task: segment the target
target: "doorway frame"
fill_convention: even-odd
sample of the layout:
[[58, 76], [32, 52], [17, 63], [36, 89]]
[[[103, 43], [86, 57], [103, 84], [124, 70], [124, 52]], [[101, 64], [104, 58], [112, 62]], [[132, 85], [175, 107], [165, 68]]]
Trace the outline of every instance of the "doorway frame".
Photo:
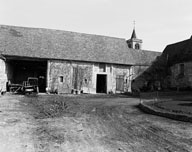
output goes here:
[[[96, 93], [103, 93], [107, 94], [107, 74], [96, 74]], [[105, 78], [105, 86], [104, 90], [106, 91], [102, 92], [98, 92], [98, 76], [104, 76]]]

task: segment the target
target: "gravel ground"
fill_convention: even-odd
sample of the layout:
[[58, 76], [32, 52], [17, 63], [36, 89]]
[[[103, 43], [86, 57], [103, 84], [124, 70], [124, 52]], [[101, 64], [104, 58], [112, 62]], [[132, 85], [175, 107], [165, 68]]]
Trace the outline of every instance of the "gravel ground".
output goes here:
[[137, 107], [140, 99], [134, 98], [130, 98], [126, 96], [102, 95], [89, 95], [75, 96], [67, 95], [63, 96], [53, 95], [24, 96], [20, 95], [5, 95], [0, 98], [0, 152], [121, 152], [192, 152], [192, 124], [190, 123], [181, 122], [146, 114], [140, 111]]

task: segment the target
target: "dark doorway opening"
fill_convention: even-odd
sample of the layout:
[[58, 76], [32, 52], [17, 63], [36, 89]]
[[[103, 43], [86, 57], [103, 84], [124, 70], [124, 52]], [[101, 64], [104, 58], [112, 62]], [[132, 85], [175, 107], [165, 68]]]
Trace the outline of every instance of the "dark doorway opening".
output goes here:
[[107, 93], [107, 75], [97, 74], [96, 90], [97, 93]]
[[24, 80], [25, 81], [28, 81], [26, 80], [30, 77], [38, 78], [38, 82], [39, 92], [45, 92], [46, 90], [46, 80], [47, 66], [47, 62], [45, 61], [26, 60], [18, 60], [12, 59], [7, 61], [7, 65], [8, 79], [12, 84], [22, 84]]

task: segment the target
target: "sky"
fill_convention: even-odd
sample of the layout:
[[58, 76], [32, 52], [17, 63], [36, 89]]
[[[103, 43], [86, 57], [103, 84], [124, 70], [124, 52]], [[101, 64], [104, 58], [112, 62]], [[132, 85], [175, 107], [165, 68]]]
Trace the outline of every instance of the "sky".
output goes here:
[[29, 27], [46, 28], [77, 32], [115, 37], [129, 39], [132, 33], [134, 25], [134, 21], [136, 22], [135, 27], [137, 37], [143, 40], [143, 44], [142, 48], [145, 50], [157, 51], [162, 52], [166, 46], [166, 45], [178, 42], [190, 38], [192, 34], [192, 0], [0, 0], [0, 24]]

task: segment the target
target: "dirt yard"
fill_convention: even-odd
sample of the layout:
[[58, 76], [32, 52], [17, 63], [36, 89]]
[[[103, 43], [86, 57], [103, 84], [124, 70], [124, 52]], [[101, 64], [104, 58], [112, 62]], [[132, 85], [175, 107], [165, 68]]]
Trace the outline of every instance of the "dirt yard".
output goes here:
[[0, 96], [0, 152], [122, 152], [192, 152], [192, 124], [183, 122], [176, 121], [156, 116], [146, 114], [140, 111], [136, 106], [139, 102], [139, 99], [122, 96], [87, 95], [79, 96], [69, 96], [45, 95], [33, 96], [11, 95]]

